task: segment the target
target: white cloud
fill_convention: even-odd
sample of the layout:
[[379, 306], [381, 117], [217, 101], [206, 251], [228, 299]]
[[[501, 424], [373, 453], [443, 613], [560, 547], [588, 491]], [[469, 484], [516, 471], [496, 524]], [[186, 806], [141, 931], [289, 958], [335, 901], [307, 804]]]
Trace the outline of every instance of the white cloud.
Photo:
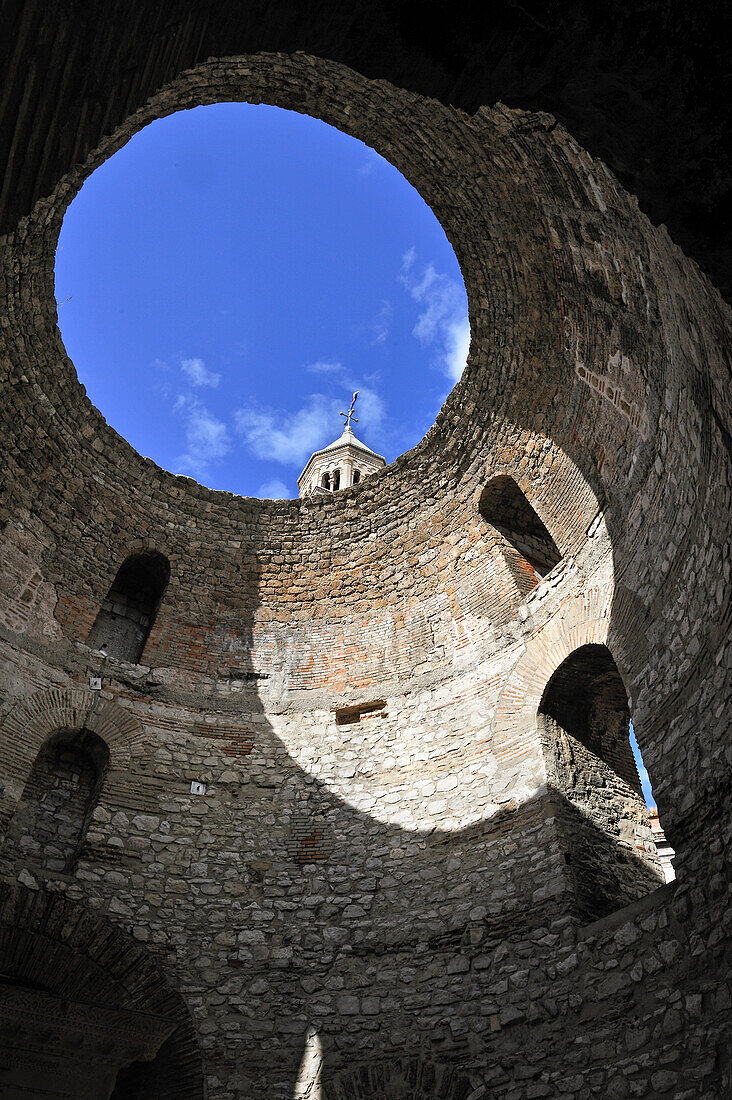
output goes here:
[[288, 465], [303, 465], [313, 451], [321, 447], [335, 438], [335, 426], [338, 422], [337, 408], [334, 401], [327, 399], [321, 395], [310, 395], [307, 405], [293, 413], [264, 408], [241, 408], [235, 414], [235, 424], [247, 447], [257, 458], [276, 461]]
[[174, 410], [180, 413], [184, 419], [185, 443], [186, 449], [179, 457], [178, 461], [183, 471], [189, 472], [198, 479], [203, 479], [208, 475], [210, 464], [224, 457], [230, 450], [230, 439], [226, 425], [212, 414], [197, 398], [180, 395], [174, 404]]
[[261, 499], [271, 499], [275, 500], [282, 499], [291, 499], [290, 489], [279, 479], [272, 479], [261, 485], [258, 491], [257, 496]]
[[448, 352], [445, 361], [445, 374], [455, 382], [459, 381], [466, 365], [470, 344], [470, 327], [466, 317], [464, 320], [455, 322], [450, 325], [447, 335]]
[[324, 374], [334, 374], [342, 371], [342, 365], [340, 362], [318, 361], [307, 365], [306, 370], [311, 373]]
[[366, 158], [357, 169], [357, 173], [362, 176], [370, 175], [377, 163], [381, 159], [374, 149], [369, 149]]
[[445, 375], [455, 382], [461, 377], [467, 358], [470, 340], [470, 333], [465, 292], [462, 286], [447, 276], [437, 272], [432, 264], [427, 265], [420, 276], [415, 272], [416, 250], [412, 248], [404, 254], [399, 280], [421, 309], [411, 333], [425, 346], [432, 346], [436, 353], [438, 364]]
[[385, 413], [383, 400], [377, 392], [367, 387], [354, 385], [354, 391], [358, 390], [359, 394], [355, 411], [358, 415], [360, 431], [378, 432], [383, 423]]
[[218, 386], [221, 375], [211, 371], [207, 368], [203, 360], [199, 358], [183, 359], [181, 365], [181, 369], [187, 376], [192, 385], [199, 387], [209, 387], [214, 388]]
[[[343, 423], [339, 413], [348, 409], [350, 394], [344, 393], [340, 398], [331, 398], [321, 394], [311, 394], [303, 407], [293, 412], [268, 408], [240, 408], [234, 415], [236, 428], [250, 452], [258, 458], [278, 462], [284, 465], [303, 466], [313, 452], [330, 443], [341, 434]], [[356, 431], [375, 433], [381, 429], [385, 415], [383, 400], [375, 390], [353, 383], [353, 390], [360, 390], [356, 409], [359, 421]]]
[[393, 307], [389, 301], [384, 300], [373, 322], [373, 331], [374, 335], [373, 340], [373, 344], [382, 344], [387, 340], [390, 329], [390, 324], [393, 313]]

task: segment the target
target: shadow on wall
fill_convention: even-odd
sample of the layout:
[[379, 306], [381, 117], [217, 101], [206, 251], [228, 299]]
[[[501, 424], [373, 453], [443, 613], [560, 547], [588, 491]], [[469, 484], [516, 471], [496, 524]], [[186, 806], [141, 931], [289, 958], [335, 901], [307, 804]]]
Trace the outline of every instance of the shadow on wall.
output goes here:
[[[183, 819], [174, 824], [173, 847], [214, 863], [216, 888], [232, 880], [242, 887], [233, 904], [210, 903], [190, 877], [174, 905], [155, 914], [155, 921], [184, 944], [193, 936], [197, 951], [215, 959], [217, 1004], [233, 1002], [240, 1043], [230, 1049], [227, 1029], [207, 1040], [207, 1062], [222, 1079], [228, 1071], [241, 1089], [290, 1100], [298, 1077], [307, 1025], [316, 1027], [324, 1045], [323, 1088], [338, 1087], [342, 1096], [365, 1097], [364, 1088], [383, 1088], [384, 1098], [416, 1061], [401, 1062], [405, 1044], [419, 1042], [464, 1066], [465, 1052], [445, 1038], [440, 996], [455, 960], [478, 954], [486, 960], [469, 990], [454, 995], [476, 1013], [497, 975], [499, 952], [560, 915], [590, 921], [646, 894], [662, 881], [635, 843], [644, 807], [619, 756], [615, 736], [625, 721], [627, 754], [627, 695], [606, 647], [588, 646], [569, 656], [543, 693], [542, 712], [561, 730], [551, 741], [547, 724], [549, 792], [519, 805], [509, 801], [497, 814], [459, 832], [411, 832], [358, 811], [295, 764], [267, 719], [256, 686], [247, 692], [247, 710], [256, 724], [256, 754], [249, 756], [240, 783], [209, 792], [219, 799], [227, 836], [188, 829]], [[114, 1100], [175, 1096], [166, 1083], [181, 1077], [168, 1041], [153, 1062], [135, 1064], [120, 1072]], [[259, 553], [251, 544], [243, 564], [237, 625], [242, 644], [236, 658], [243, 681], [252, 671], [252, 616], [258, 603]], [[132, 896], [126, 854], [94, 839], [78, 855], [85, 872], [119, 868], [128, 905]], [[418, 1025], [398, 973], [405, 959], [430, 964], [415, 979], [426, 1007]], [[187, 558], [175, 565], [175, 582], [193, 591], [202, 585], [199, 560]], [[410, 1096], [436, 1097], [432, 1061], [419, 1069]], [[272, 929], [250, 927], [251, 909], [277, 911], [277, 897], [284, 900]], [[553, 984], [554, 947], [546, 947], [535, 977], [548, 989]], [[28, 862], [22, 840], [33, 833], [34, 811], [15, 843], [15, 871]], [[206, 1015], [217, 1011], [193, 972], [187, 979]], [[78, 780], [87, 798], [75, 801], [83, 828], [94, 783]], [[38, 879], [71, 876], [71, 866], [33, 868]], [[29, 782], [16, 815], [21, 822], [39, 788]], [[455, 1067], [442, 1065], [445, 1087], [462, 1088]], [[146, 775], [125, 775], [144, 804]], [[144, 878], [135, 905], [149, 906], [150, 878]], [[215, 935], [234, 930], [236, 943], [217, 946]], [[381, 1038], [378, 1058], [370, 1054], [375, 1024]], [[206, 756], [220, 750], [207, 729]], [[110, 814], [117, 809], [112, 792], [104, 804]], [[151, 813], [160, 795], [154, 789]], [[349, 868], [346, 888], [341, 869]]]
[[645, 895], [665, 881], [629, 741], [630, 705], [620, 673], [607, 646], [588, 643], [568, 656], [549, 680], [541, 702], [539, 718], [549, 778], [561, 800], [560, 820], [565, 840], [565, 856], [573, 878], [579, 916], [586, 921], [598, 919]]
[[[202, 1017], [217, 1025], [217, 1012], [234, 1014], [239, 1044], [229, 1045], [231, 1026], [202, 1031], [210, 1073], [232, 1080], [246, 1094], [291, 1098], [298, 1077], [307, 1025], [315, 1026], [323, 1041], [322, 1087], [339, 1086], [344, 1097], [365, 1095], [363, 1088], [392, 1089], [413, 1062], [410, 1042], [441, 1052], [443, 1084], [468, 1060], [459, 1044], [446, 1039], [441, 997], [455, 960], [479, 954], [487, 961], [456, 1000], [465, 999], [465, 1013], [478, 1013], [500, 971], [500, 952], [560, 916], [590, 921], [645, 895], [662, 881], [637, 845], [645, 809], [631, 782], [635, 771], [627, 740], [628, 702], [619, 674], [606, 646], [586, 646], [572, 654], [553, 675], [542, 700], [549, 792], [519, 805], [508, 801], [497, 814], [461, 831], [410, 831], [359, 812], [296, 764], [271, 725], [256, 687], [252, 641], [266, 531], [258, 527], [240, 557], [234, 615], [231, 592], [213, 593], [199, 617], [237, 630], [237, 677], [251, 684], [239, 705], [252, 720], [252, 750], [238, 785], [212, 786], [226, 830], [200, 829], [200, 818], [182, 812], [174, 823], [169, 848], [216, 869], [208, 876], [184, 876], [183, 889], [152, 918], [180, 946], [179, 963], [204, 955], [216, 977], [213, 994], [193, 967], [185, 977]], [[108, 834], [82, 848], [77, 862], [99, 879], [116, 866], [127, 904], [147, 915], [154, 872], [147, 871], [165, 838], [148, 847], [142, 862], [124, 863], [129, 853], [106, 845]], [[165, 1096], [174, 1066], [167, 1043], [152, 1062], [135, 1064], [119, 1072], [115, 1100]], [[186, 591], [206, 591], [206, 561], [165, 548], [174, 564], [173, 583]], [[144, 806], [149, 781], [151, 814], [161, 798], [155, 777], [130, 772], [122, 778]], [[405, 959], [418, 964], [413, 977], [426, 1010], [416, 1015], [398, 975]], [[537, 949], [536, 980], [547, 990], [554, 984], [555, 948]], [[430, 1059], [414, 1081], [413, 1097], [436, 1095]], [[224, 758], [212, 723], [199, 735], [207, 756]], [[200, 884], [221, 888], [234, 881], [241, 892], [209, 901]], [[171, 622], [164, 644], [186, 646], [184, 625]], [[271, 926], [251, 927], [255, 909], [277, 914]], [[72, 867], [35, 869], [40, 879], [71, 874]], [[529, 994], [518, 993], [511, 1005], [528, 1017]], [[163, 764], [165, 783], [186, 785]], [[15, 871], [27, 858], [18, 838]], [[116, 885], [111, 894], [99, 891], [104, 904], [121, 893]], [[34, 795], [36, 782], [25, 785], [24, 804]], [[120, 809], [110, 789], [107, 813]], [[624, 723], [626, 760], [617, 739]], [[379, 1057], [372, 1054], [375, 1028], [379, 1034]], [[519, 500], [524, 535], [530, 522]], [[516, 539], [520, 524], [517, 519], [509, 527]], [[217, 945], [217, 934], [235, 938]], [[384, 1078], [388, 1061], [396, 1076]], [[486, 1045], [501, 1043], [488, 1032]], [[203, 715], [216, 712], [204, 701]]]
[[87, 639], [87, 645], [109, 656], [132, 663], [139, 663], [170, 577], [170, 566], [166, 557], [156, 552], [145, 552], [128, 556], [120, 567], [98, 614]]
[[116, 1097], [132, 1100], [204, 1100], [203, 1076], [193, 1023], [182, 997], [168, 983], [159, 964], [140, 943], [85, 905], [51, 891], [0, 881], [0, 1091], [2, 1095], [66, 1097], [100, 1100], [112, 1092], [117, 1068], [137, 1057], [153, 1059], [155, 1090], [113, 1092]]
[[0, 856], [1, 861], [19, 859], [40, 872], [70, 873], [74, 870], [84, 841], [91, 814], [97, 802], [109, 760], [109, 751], [104, 741], [94, 733], [84, 729], [59, 731], [45, 742], [35, 760], [21, 799], [11, 820]]
[[502, 551], [511, 574], [522, 596], [528, 592], [561, 561], [561, 553], [550, 533], [513, 478], [507, 475], [498, 475], [488, 482], [480, 497], [479, 510], [484, 520], [499, 532], [502, 537]]
[[[453, 964], [479, 955], [481, 969], [470, 968], [469, 997], [483, 1016], [480, 1044], [490, 1058], [501, 1045], [498, 1022], [507, 1003], [493, 1003], [503, 960], [515, 950], [519, 959], [528, 939], [536, 942], [540, 928], [549, 945], [532, 959], [533, 977], [542, 989], [551, 990], [555, 978], [556, 946], [545, 931], [552, 920], [569, 914], [581, 921], [638, 900], [663, 883], [634, 851], [601, 831], [555, 790], [522, 806], [503, 810], [493, 818], [460, 834], [450, 833], [418, 838], [394, 837], [394, 829], [378, 832], [358, 814], [361, 835], [357, 839], [351, 826], [356, 813], [342, 806], [329, 812], [332, 795], [321, 789], [311, 811], [327, 834], [353, 837], [349, 846], [332, 853], [342, 862], [355, 858], [360, 844], [381, 852], [391, 836], [405, 849], [399, 873], [404, 875], [401, 897], [383, 898], [369, 921], [360, 921], [353, 942], [353, 964], [338, 1001], [345, 1008], [350, 1041], [328, 1021], [317, 1021], [322, 1039], [322, 1056], [300, 1066], [295, 1094], [342, 1100], [428, 1100], [470, 1096], [484, 1081], [480, 1070], [469, 1070], [461, 1045], [446, 1038], [446, 1017], [466, 994], [465, 975]], [[409, 1006], [378, 1000], [385, 990], [373, 963], [389, 974], [418, 962], [410, 995], [424, 1005], [417, 1034]], [[563, 828], [575, 827], [579, 843], [586, 843], [594, 855], [586, 874], [565, 862]], [[321, 966], [308, 973], [315, 1004], [342, 971]], [[509, 1012], [524, 1020], [531, 1020], [533, 993], [527, 988], [524, 993], [512, 991]], [[407, 1043], [435, 1050], [435, 1059], [399, 1056], [404, 1052], [388, 1037], [402, 1035]], [[302, 869], [307, 881], [304, 892], [323, 890], [325, 874], [312, 864]], [[471, 886], [471, 913], [461, 912], [453, 899], [457, 887]], [[456, 919], [439, 927], [434, 912], [443, 906], [452, 906]], [[378, 1023], [378, 1054], [365, 1056], [360, 1043], [372, 1044], [374, 1023]], [[302, 1000], [299, 1018], [313, 1020], [312, 1001]], [[276, 1089], [275, 1071], [262, 1068], [262, 1080]], [[555, 1022], [558, 1043], [568, 1024], [567, 1017]], [[322, 1091], [304, 1092], [305, 1081], [317, 1081]], [[493, 892], [509, 895], [500, 903], [490, 903]], [[634, 1018], [633, 1005], [625, 1006], [629, 1022]], [[561, 821], [560, 830], [552, 831], [552, 819]], [[614, 871], [620, 877], [616, 885], [609, 880]], [[364, 979], [366, 973], [377, 978], [373, 984]], [[587, 905], [592, 885], [594, 906]], [[541, 1020], [551, 1033], [551, 1021]], [[484, 901], [486, 912], [476, 915]]]
[[[612, 897], [622, 905], [659, 884], [633, 852], [586, 820], [556, 790], [520, 806], [509, 805], [493, 817], [460, 833], [405, 834], [398, 826], [374, 823], [283, 758], [275, 734], [263, 734], [282, 761], [277, 787], [259, 791], [260, 813], [249, 813], [247, 845], [236, 865], [249, 877], [245, 898], [261, 907], [265, 898], [281, 895], [283, 881], [290, 882], [274, 937], [254, 932], [242, 912], [227, 905], [226, 926], [250, 931], [241, 948], [228, 948], [224, 962], [232, 978], [243, 971], [245, 995], [233, 999], [241, 1035], [247, 1038], [234, 1053], [223, 1038], [208, 1051], [212, 1073], [236, 1064], [236, 1080], [253, 1095], [291, 1098], [299, 1075], [306, 1024], [311, 1021], [322, 1036], [325, 1053], [320, 1072], [326, 1095], [345, 1098], [463, 1097], [466, 1078], [475, 1087], [478, 1082], [449, 1064], [452, 1057], [464, 1063], [465, 1053], [445, 1041], [441, 995], [450, 984], [453, 960], [479, 954], [483, 961], [467, 996], [476, 1011], [495, 981], [510, 943], [525, 944], [532, 931], [563, 915], [585, 916], [585, 897], [573, 894], [576, 875], [565, 863], [564, 837], [553, 821], [576, 828], [582, 844], [601, 854], [604, 898], [608, 899], [607, 876], [620, 867], [623, 878]], [[183, 1072], [172, 1036], [151, 1063], [139, 1063], [120, 1073], [114, 1098], [123, 1100], [188, 1096], [170, 1089]], [[400, 985], [396, 973], [410, 960], [422, 959], [424, 974], [413, 979], [426, 1008], [416, 1032], [410, 992]], [[388, 1036], [441, 1049], [442, 1067], [411, 1057], [403, 1062], [400, 1044]], [[538, 951], [536, 979], [551, 989], [556, 957], [554, 943]], [[304, 825], [323, 840], [307, 865], [300, 862], [296, 828]], [[84, 995], [110, 1008], [119, 1009], [118, 994], [93, 977]], [[351, 870], [347, 901], [354, 911], [347, 916], [332, 904], [345, 865]], [[39, 969], [17, 971], [17, 956], [0, 957], [2, 971], [33, 980]], [[512, 1009], [529, 1014], [529, 989], [512, 997]], [[272, 967], [271, 950], [288, 950], [288, 968]], [[211, 915], [204, 912], [199, 932], [201, 951], [211, 952], [205, 929]], [[377, 1023], [380, 1036], [378, 1057], [366, 1053]], [[336, 988], [335, 1013], [316, 1006]], [[228, 988], [222, 973], [215, 988]], [[144, 957], [147, 950], [136, 944], [137, 956]], [[250, 866], [259, 857], [258, 873]]]
[[[468, 1078], [452, 1067], [424, 1058], [407, 1058], [379, 1061], [367, 1065], [361, 1065], [332, 1076], [327, 1084], [327, 1095], [323, 1095], [323, 1100], [468, 1100], [475, 1091]], [[310, 1093], [309, 1100], [321, 1100], [317, 1093]]]

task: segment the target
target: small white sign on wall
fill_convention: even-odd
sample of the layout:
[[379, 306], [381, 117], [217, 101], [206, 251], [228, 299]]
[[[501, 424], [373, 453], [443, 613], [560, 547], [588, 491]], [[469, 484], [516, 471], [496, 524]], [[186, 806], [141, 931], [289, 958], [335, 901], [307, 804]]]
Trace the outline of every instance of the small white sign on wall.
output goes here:
[[205, 783], [197, 781], [191, 781], [190, 792], [195, 795], [206, 795], [207, 786]]

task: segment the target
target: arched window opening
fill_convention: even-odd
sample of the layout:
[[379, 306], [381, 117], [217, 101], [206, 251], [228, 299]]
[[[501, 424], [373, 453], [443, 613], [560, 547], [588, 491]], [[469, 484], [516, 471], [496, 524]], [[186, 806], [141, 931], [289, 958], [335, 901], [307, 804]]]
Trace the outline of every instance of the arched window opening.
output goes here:
[[337, 491], [340, 487], [340, 468], [333, 471], [332, 484], [333, 491]]
[[561, 553], [549, 532], [515, 481], [509, 475], [495, 476], [486, 486], [479, 501], [480, 513], [484, 520], [497, 530], [507, 542], [504, 551], [508, 565], [520, 591], [525, 593], [537, 585], [540, 578], [549, 573], [561, 561]]
[[76, 731], [59, 731], [46, 741], [36, 757], [19, 804], [9, 826], [6, 841], [6, 855], [50, 872], [67, 873], [73, 870], [86, 834], [91, 814], [97, 803], [109, 758], [108, 746], [95, 734], [86, 730]]
[[157, 552], [148, 552], [129, 556], [120, 568], [98, 614], [87, 641], [91, 648], [102, 649], [110, 656], [135, 664], [140, 660], [169, 579], [170, 570], [168, 560]]
[[555, 672], [546, 688], [540, 710], [554, 720], [565, 733], [581, 744], [596, 758], [601, 761], [640, 796], [641, 787], [628, 736], [630, 716], [627, 694], [620, 674], [608, 648], [604, 645], [590, 644], [580, 648], [570, 655]]
[[629, 740], [630, 713], [627, 694], [618, 669], [609, 650], [605, 645], [588, 644], [573, 652], [556, 671], [547, 685], [540, 707], [549, 780], [559, 798], [559, 819], [565, 843], [565, 856], [576, 893], [579, 916], [590, 921], [615, 911], [663, 884], [664, 877]]
[[354, 485], [359, 483], [361, 475], [359, 469], [354, 469], [353, 476], [353, 483]]
[[330, 474], [327, 472], [322, 475], [322, 487], [327, 490], [330, 490]]

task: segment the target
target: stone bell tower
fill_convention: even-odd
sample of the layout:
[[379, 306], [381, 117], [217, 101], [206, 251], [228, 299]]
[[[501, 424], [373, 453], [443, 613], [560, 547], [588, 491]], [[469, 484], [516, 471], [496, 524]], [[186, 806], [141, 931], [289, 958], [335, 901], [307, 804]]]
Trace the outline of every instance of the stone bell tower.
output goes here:
[[358, 393], [353, 394], [349, 413], [340, 413], [345, 419], [343, 434], [328, 446], [313, 453], [298, 480], [299, 496], [303, 497], [311, 493], [320, 494], [337, 491], [356, 484], [365, 477], [386, 465], [385, 458], [377, 454], [356, 438], [351, 427], [351, 421], [355, 420], [354, 409]]

